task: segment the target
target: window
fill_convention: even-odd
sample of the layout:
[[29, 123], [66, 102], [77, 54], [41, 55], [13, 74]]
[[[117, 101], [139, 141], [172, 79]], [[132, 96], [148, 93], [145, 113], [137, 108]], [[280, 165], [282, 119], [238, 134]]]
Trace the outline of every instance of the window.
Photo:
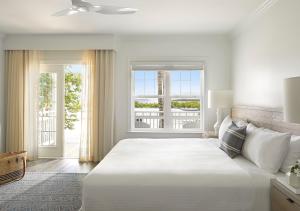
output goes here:
[[203, 65], [185, 64], [176, 65], [172, 64], [157, 64], [153, 63], [149, 64], [136, 64], [132, 63], [132, 79], [131, 128], [134, 130], [158, 130], [162, 131], [185, 130], [194, 130], [201, 131], [203, 128], [203, 110], [201, 105], [203, 97], [204, 82]]

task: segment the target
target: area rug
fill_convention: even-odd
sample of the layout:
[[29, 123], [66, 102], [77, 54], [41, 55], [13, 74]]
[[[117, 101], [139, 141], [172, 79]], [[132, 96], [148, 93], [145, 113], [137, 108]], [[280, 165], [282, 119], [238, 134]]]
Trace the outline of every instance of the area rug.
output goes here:
[[28, 211], [68, 211], [79, 210], [81, 206], [81, 184], [82, 180], [86, 174], [70, 173], [51, 173], [31, 172], [27, 172], [25, 176], [22, 180], [12, 183], [6, 185], [0, 186], [0, 210], [11, 211], [17, 211], [21, 210]]

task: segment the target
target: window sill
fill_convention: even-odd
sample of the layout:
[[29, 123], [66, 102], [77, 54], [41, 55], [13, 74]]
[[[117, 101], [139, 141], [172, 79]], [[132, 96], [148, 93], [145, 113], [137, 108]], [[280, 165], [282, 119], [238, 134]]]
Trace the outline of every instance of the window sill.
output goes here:
[[37, 146], [40, 148], [56, 148], [58, 146], [54, 145], [51, 145], [47, 146]]

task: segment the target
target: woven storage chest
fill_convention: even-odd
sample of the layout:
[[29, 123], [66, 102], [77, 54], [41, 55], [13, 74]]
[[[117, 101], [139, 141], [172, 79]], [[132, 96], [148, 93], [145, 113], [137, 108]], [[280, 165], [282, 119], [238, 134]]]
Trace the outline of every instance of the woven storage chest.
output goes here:
[[14, 181], [19, 180], [23, 178], [25, 174], [26, 164], [26, 153], [27, 152], [23, 151], [22, 152], [18, 152], [4, 153], [0, 154], [0, 185]]

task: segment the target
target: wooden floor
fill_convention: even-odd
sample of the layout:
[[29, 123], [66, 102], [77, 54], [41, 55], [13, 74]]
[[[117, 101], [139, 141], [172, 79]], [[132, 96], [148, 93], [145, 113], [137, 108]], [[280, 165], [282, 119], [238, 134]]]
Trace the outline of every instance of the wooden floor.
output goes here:
[[78, 159], [39, 159], [39, 160], [27, 162], [27, 166], [26, 171], [31, 172], [50, 172], [69, 173], [87, 173], [91, 171], [97, 164], [92, 162], [82, 163], [79, 162]]

